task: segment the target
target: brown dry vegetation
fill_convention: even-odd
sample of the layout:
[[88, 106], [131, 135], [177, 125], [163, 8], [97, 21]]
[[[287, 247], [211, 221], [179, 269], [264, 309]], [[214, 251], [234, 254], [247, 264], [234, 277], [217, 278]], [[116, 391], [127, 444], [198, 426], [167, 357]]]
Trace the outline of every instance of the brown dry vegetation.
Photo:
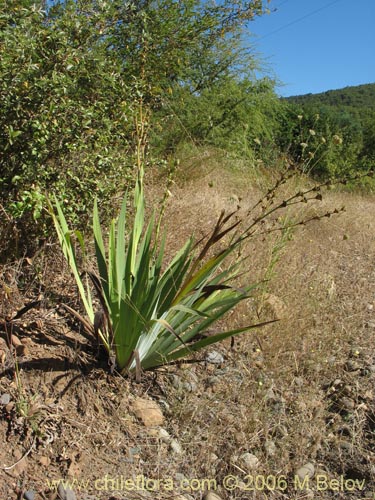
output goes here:
[[[0, 277], [1, 315], [9, 316], [31, 300], [41, 299], [41, 304], [14, 322], [14, 331], [23, 343], [16, 358], [8, 349], [4, 330], [0, 335], [1, 364], [0, 395], [10, 394], [10, 401], [0, 406], [0, 432], [3, 445], [0, 450], [0, 499], [20, 499], [25, 491], [36, 491], [35, 500], [56, 498], [46, 482], [65, 478], [81, 480], [73, 486], [77, 499], [97, 500], [145, 498], [202, 498], [205, 492], [193, 482], [191, 491], [178, 491], [177, 484], [180, 479], [214, 479], [217, 483], [217, 494], [224, 499], [374, 498], [375, 488], [375, 405], [374, 401], [375, 355], [373, 340], [375, 329], [375, 202], [374, 198], [330, 191], [319, 205], [303, 206], [304, 214], [346, 205], [346, 213], [296, 228], [284, 247], [271, 279], [253, 300], [229, 315], [220, 327], [231, 327], [280, 316], [280, 321], [264, 328], [210, 348], [223, 354], [224, 362], [218, 366], [204, 362], [206, 352], [194, 356], [203, 362], [183, 364], [143, 374], [142, 384], [107, 373], [106, 361], [96, 361], [96, 351], [79, 327], [59, 304], [63, 302], [77, 308], [75, 288], [57, 246], [52, 244], [33, 258], [2, 268]], [[234, 174], [225, 169], [202, 170], [185, 166], [184, 181], [174, 185], [166, 215], [168, 234], [168, 254], [172, 254], [192, 232], [199, 236], [212, 226], [222, 208], [235, 209], [239, 201], [244, 211], [258, 199], [260, 192], [239, 168]], [[137, 396], [157, 401], [165, 417], [163, 426], [182, 448], [174, 450], [155, 430], [144, 426], [135, 416], [132, 405]], [[275, 244], [280, 236], [250, 240], [246, 249], [250, 254], [244, 279], [254, 282], [264, 277]], [[161, 480], [160, 489], [127, 491], [119, 480], [138, 476]], [[316, 491], [301, 490], [294, 481], [296, 471], [310, 461], [316, 472], [309, 485]], [[324, 481], [363, 480], [363, 489], [344, 487]], [[228, 474], [238, 477], [239, 487], [233, 491], [224, 490], [223, 481]], [[244, 453], [254, 454], [259, 462], [253, 470], [243, 461]], [[148, 188], [152, 200], [160, 199], [158, 189], [153, 185]], [[96, 483], [107, 475], [118, 483]], [[163, 482], [175, 480], [175, 488], [169, 491]], [[254, 491], [249, 475], [259, 478]], [[269, 475], [268, 490], [261, 481]], [[319, 473], [323, 482], [315, 483]]]

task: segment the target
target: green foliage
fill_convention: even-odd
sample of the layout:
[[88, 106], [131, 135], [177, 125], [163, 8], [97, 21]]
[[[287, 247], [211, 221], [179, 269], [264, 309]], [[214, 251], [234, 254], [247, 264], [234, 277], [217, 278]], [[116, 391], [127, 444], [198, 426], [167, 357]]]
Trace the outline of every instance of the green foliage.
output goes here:
[[[106, 321], [102, 321], [99, 327], [95, 327], [96, 317], [90, 287], [85, 285], [79, 271], [72, 236], [60, 205], [56, 200], [57, 215], [51, 205], [51, 212], [63, 251], [75, 278], [92, 330], [96, 329], [110, 357], [114, 356], [117, 368], [121, 371], [153, 368], [179, 359], [207, 346], [260, 325], [250, 325], [201, 339], [200, 334], [240, 302], [248, 298], [254, 284], [239, 288], [232, 286], [239, 274], [240, 259], [223, 268], [223, 261], [232, 255], [247, 233], [236, 236], [225, 248], [212, 253], [211, 249], [238, 226], [238, 222], [231, 222], [231, 215], [226, 216], [222, 213], [211, 235], [198, 255], [191, 237], [166, 267], [163, 262], [165, 239], [158, 244], [154, 237], [156, 228], [153, 216], [146, 226], [144, 218], [143, 172], [141, 167], [134, 193], [135, 216], [130, 228], [126, 231], [127, 201], [125, 196], [118, 220], [111, 223], [108, 236], [108, 246], [106, 250], [99, 220], [97, 203], [95, 203], [93, 217], [93, 228], [98, 276], [89, 273], [99, 298]], [[76, 233], [84, 254], [85, 250], [81, 233]]]
[[[321, 159], [316, 165], [313, 171], [314, 175], [336, 177], [344, 175], [351, 175], [356, 172], [363, 171], [373, 168], [375, 155], [375, 134], [374, 130], [375, 116], [375, 83], [353, 87], [347, 87], [343, 89], [329, 91], [319, 94], [309, 94], [287, 98], [284, 102], [290, 104], [290, 112], [289, 131], [294, 128], [294, 131], [298, 130], [298, 123], [295, 117], [303, 114], [305, 123], [313, 121], [316, 115], [321, 116], [316, 128], [320, 136], [326, 139], [326, 145], [322, 149]], [[335, 139], [338, 135], [342, 140], [339, 145]]]
[[119, 165], [124, 165], [123, 159], [119, 160], [128, 151], [132, 118], [131, 103], [124, 99], [129, 93], [128, 87], [121, 76], [118, 62], [104, 51], [98, 39], [98, 25], [100, 17], [79, 10], [74, 2], [68, 2], [59, 15], [47, 14], [42, 8], [42, 3], [28, 2], [22, 7], [19, 2], [5, 2], [0, 9], [0, 99], [2, 110], [0, 117], [0, 148], [3, 153], [0, 157], [0, 171], [1, 202], [8, 213], [17, 218], [24, 217], [31, 211], [35, 220], [39, 218], [45, 190], [59, 192], [62, 199], [75, 202], [74, 216], [81, 218], [86, 212], [94, 193], [101, 195], [103, 200], [108, 200], [118, 187], [118, 183], [126, 181], [127, 171]]
[[344, 89], [330, 90], [322, 93], [312, 94], [308, 94], [297, 96], [292, 96], [286, 99], [294, 103], [302, 105], [308, 104], [311, 105], [323, 105], [332, 106], [338, 108], [348, 107], [360, 109], [371, 109], [375, 110], [375, 83], [362, 85], [345, 87]]
[[[247, 78], [240, 79], [228, 76], [217, 83], [199, 93], [191, 93], [189, 89], [185, 88], [176, 89], [173, 96], [165, 97], [165, 105], [154, 117], [156, 124], [151, 139], [151, 144], [159, 154], [164, 150], [173, 151], [181, 144], [189, 140], [198, 145], [212, 145], [226, 151], [248, 159], [260, 158], [267, 162], [275, 153], [275, 138], [278, 133], [278, 115], [281, 104], [273, 90], [273, 83], [267, 80], [253, 81]], [[162, 127], [157, 126], [162, 123]]]
[[1, 204], [7, 215], [16, 219], [22, 241], [28, 242], [27, 234], [44, 234], [47, 228], [41, 207], [46, 192], [56, 192], [65, 205], [65, 214], [83, 225], [93, 196], [100, 196], [102, 209], [109, 206], [119, 187], [127, 184], [134, 151], [133, 108], [141, 99], [155, 110], [162, 108], [168, 96], [171, 100], [186, 90], [191, 94], [203, 91], [239, 69], [242, 63], [251, 64], [253, 57], [243, 58], [241, 43], [244, 26], [263, 11], [263, 1], [257, 0], [232, 2], [225, 0], [216, 5], [200, 0], [177, 2], [171, 0], [143, 1], [69, 0], [46, 2], [39, 0], [7, 0], [0, 5], [0, 100], [2, 112], [0, 116], [0, 172]]

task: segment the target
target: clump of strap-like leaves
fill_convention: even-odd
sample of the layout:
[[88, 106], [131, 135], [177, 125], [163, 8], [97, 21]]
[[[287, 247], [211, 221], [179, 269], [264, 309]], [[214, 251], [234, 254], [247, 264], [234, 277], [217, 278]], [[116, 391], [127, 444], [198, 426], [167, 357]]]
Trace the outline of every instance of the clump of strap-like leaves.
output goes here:
[[[127, 197], [125, 196], [118, 219], [111, 222], [107, 239], [103, 237], [99, 219], [97, 201], [93, 212], [93, 232], [96, 255], [97, 272], [86, 272], [92, 282], [87, 284], [78, 267], [73, 238], [74, 233], [69, 229], [60, 204], [55, 199], [55, 208], [50, 207], [61, 246], [75, 278], [88, 319], [79, 316], [88, 329], [99, 336], [112, 361], [112, 366], [124, 373], [128, 371], [139, 373], [141, 369], [149, 369], [178, 360], [209, 345], [265, 324], [252, 324], [208, 336], [204, 335], [206, 330], [242, 301], [248, 299], [256, 287], [257, 283], [248, 283], [239, 287], [238, 283], [246, 257], [241, 256], [240, 248], [243, 242], [258, 232], [262, 232], [262, 222], [276, 212], [297, 203], [321, 199], [321, 190], [327, 183], [300, 191], [281, 201], [276, 201], [276, 192], [293, 174], [285, 173], [253, 209], [259, 209], [255, 217], [249, 212], [242, 221], [238, 210], [228, 214], [221, 213], [211, 232], [198, 247], [190, 237], [167, 266], [164, 261], [165, 237], [158, 242], [158, 226], [153, 215], [146, 224], [143, 179], [143, 169], [140, 165], [134, 192], [134, 210], [130, 221], [127, 220]], [[93, 308], [92, 283], [102, 306], [99, 311]], [[296, 225], [330, 215], [340, 210], [327, 213], [294, 223]], [[76, 232], [77, 239], [85, 255], [85, 248], [81, 234]], [[215, 248], [220, 241], [220, 249]]]

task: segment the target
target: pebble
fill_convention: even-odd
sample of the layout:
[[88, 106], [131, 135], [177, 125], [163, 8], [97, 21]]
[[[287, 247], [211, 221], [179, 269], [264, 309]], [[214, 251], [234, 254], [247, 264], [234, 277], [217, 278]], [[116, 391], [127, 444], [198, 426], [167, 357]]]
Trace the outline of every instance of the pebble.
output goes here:
[[155, 401], [141, 398], [137, 398], [134, 402], [132, 406], [133, 411], [137, 417], [141, 420], [146, 427], [151, 427], [155, 426], [162, 425], [164, 421], [164, 417], [162, 412], [159, 406]]
[[266, 453], [270, 456], [274, 456], [276, 453], [277, 449], [276, 445], [273, 440], [269, 440], [265, 442], [264, 447]]
[[162, 428], [160, 428], [158, 434], [158, 436], [161, 440], [162, 441], [166, 443], [170, 443], [172, 439], [170, 435], [166, 429]]
[[208, 492], [204, 495], [203, 500], [222, 500], [222, 497], [221, 497], [215, 493], [210, 491], [211, 492]]
[[34, 500], [35, 498], [35, 492], [30, 490], [31, 491], [26, 491], [23, 496], [24, 500]]
[[205, 358], [208, 363], [216, 365], [219, 365], [224, 363], [224, 358], [223, 356], [220, 352], [216, 351], [212, 351], [207, 354], [206, 358]]
[[313, 464], [311, 463], [307, 463], [301, 467], [296, 471], [296, 475], [302, 480], [307, 477], [311, 478], [313, 477], [315, 472], [315, 468]]
[[345, 370], [349, 372], [353, 372], [358, 371], [361, 367], [361, 365], [357, 362], [352, 360], [348, 360], [345, 364]]
[[250, 469], [255, 469], [259, 466], [260, 462], [259, 460], [254, 454], [247, 452], [240, 456], [240, 458], [243, 464]]
[[63, 485], [60, 483], [57, 490], [58, 494], [61, 499], [62, 500], [77, 500], [74, 491], [69, 488], [64, 489]]
[[350, 398], [346, 397], [342, 397], [340, 400], [340, 406], [342, 406], [342, 408], [348, 411], [350, 411], [354, 410], [355, 406], [355, 405], [354, 401]]
[[172, 439], [170, 443], [170, 447], [172, 451], [176, 454], [182, 454], [182, 448], [180, 444], [177, 440], [173, 439]]
[[215, 376], [211, 376], [207, 379], [207, 383], [206, 381], [208, 387], [213, 387], [219, 383], [220, 381], [219, 377]]
[[6, 405], [10, 403], [11, 399], [11, 398], [10, 394], [5, 393], [1, 395], [0, 400], [0, 404], [5, 406]]

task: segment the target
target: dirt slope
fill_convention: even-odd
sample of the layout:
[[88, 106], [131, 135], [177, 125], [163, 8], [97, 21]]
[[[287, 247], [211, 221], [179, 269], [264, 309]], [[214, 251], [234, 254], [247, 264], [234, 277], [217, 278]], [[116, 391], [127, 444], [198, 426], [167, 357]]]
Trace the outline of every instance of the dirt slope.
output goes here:
[[[0, 498], [5, 500], [18, 498], [55, 499], [58, 479], [70, 479], [73, 492], [64, 497], [90, 500], [157, 498], [201, 499], [209, 488], [223, 499], [375, 498], [375, 346], [375, 199], [351, 194], [329, 193], [320, 205], [305, 208], [310, 214], [346, 204], [346, 213], [296, 228], [278, 255], [271, 251], [279, 241], [276, 237], [251, 241], [246, 280], [261, 280], [273, 257], [278, 256], [269, 284], [248, 305], [229, 315], [221, 327], [237, 325], [268, 318], [282, 318], [271, 326], [208, 350], [215, 351], [214, 363], [206, 362], [207, 351], [195, 356], [203, 362], [188, 363], [144, 374], [141, 385], [109, 373], [105, 360], [97, 361], [96, 350], [60, 304], [78, 305], [74, 285], [55, 245], [31, 259], [3, 268], [0, 275], [0, 313], [7, 317], [30, 301], [38, 299], [42, 302], [15, 322], [14, 332], [21, 341], [17, 357], [7, 349], [5, 327], [0, 327], [1, 376], [0, 381]], [[199, 237], [212, 224], [222, 208], [251, 207], [259, 194], [242, 176], [215, 171], [174, 186], [166, 216], [168, 224], [168, 252], [171, 256], [192, 231]], [[156, 427], [147, 427], [135, 407], [140, 398], [156, 402], [162, 414]], [[157, 200], [157, 189], [151, 188], [151, 195]]]

